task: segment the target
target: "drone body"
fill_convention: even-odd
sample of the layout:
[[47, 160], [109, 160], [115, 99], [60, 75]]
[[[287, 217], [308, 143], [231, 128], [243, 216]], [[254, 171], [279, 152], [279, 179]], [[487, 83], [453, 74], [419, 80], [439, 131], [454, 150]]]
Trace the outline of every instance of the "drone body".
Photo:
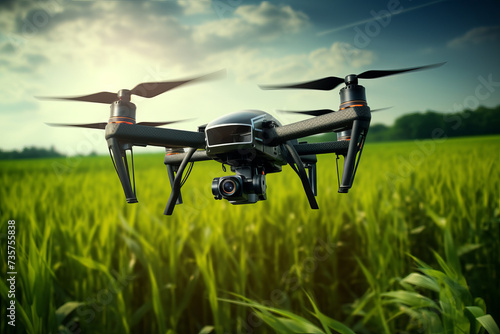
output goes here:
[[[130, 167], [126, 151], [132, 151], [132, 146], [160, 145], [167, 149], [164, 161], [168, 171], [172, 189], [165, 213], [170, 216], [176, 203], [181, 204], [180, 189], [183, 183], [182, 176], [189, 162], [213, 160], [229, 166], [236, 175], [216, 178], [212, 181], [212, 192], [215, 199], [225, 199], [234, 204], [254, 203], [266, 199], [266, 185], [265, 178], [267, 174], [281, 171], [283, 165], [290, 164], [300, 178], [312, 209], [319, 208], [315, 199], [317, 192], [316, 154], [333, 153], [346, 156], [339, 192], [346, 192], [351, 188], [354, 177], [356, 161], [362, 148], [371, 117], [369, 106], [352, 106], [338, 112], [325, 114], [311, 119], [282, 126], [272, 115], [265, 112], [253, 110], [234, 113], [221, 117], [199, 128], [198, 132], [160, 128], [122, 123], [109, 123], [106, 127], [106, 137], [114, 163], [129, 203], [136, 202], [133, 171]], [[333, 131], [345, 134], [337, 141], [310, 144], [303, 142], [299, 143], [297, 139], [317, 133]], [[350, 140], [351, 136], [358, 140]], [[190, 148], [184, 151], [185, 146]]]
[[[395, 74], [441, 66], [441, 64], [420, 67], [387, 71], [369, 71], [356, 75], [349, 75], [344, 78], [329, 77], [309, 82], [282, 86], [260, 86], [264, 89], [279, 89], [288, 88], [322, 90], [331, 90], [340, 84], [346, 83], [340, 91], [340, 106], [338, 111], [327, 109], [295, 112], [314, 117], [299, 122], [283, 125], [271, 115], [263, 111], [246, 110], [225, 115], [199, 127], [197, 132], [156, 127], [174, 122], [149, 122], [135, 123], [136, 106], [130, 101], [131, 94], [150, 98], [184, 84], [217, 76], [220, 72], [193, 79], [170, 82], [142, 83], [131, 90], [121, 90], [117, 93], [104, 92], [82, 96], [56, 99], [83, 101], [110, 104], [110, 117], [107, 123], [76, 124], [49, 124], [56, 125], [105, 129], [105, 136], [111, 157], [124, 191], [127, 203], [137, 203], [132, 147], [149, 145], [165, 147], [166, 151], [164, 159], [172, 189], [164, 214], [171, 215], [176, 204], [182, 204], [180, 191], [190, 172], [195, 161], [214, 160], [231, 168], [235, 175], [219, 177], [212, 180], [211, 189], [215, 199], [225, 199], [234, 204], [245, 204], [267, 199], [266, 174], [281, 172], [283, 166], [289, 164], [299, 177], [311, 208], [316, 210], [317, 180], [316, 155], [332, 153], [344, 156], [344, 166], [339, 186], [339, 193], [347, 193], [352, 186], [371, 120], [371, 111], [366, 102], [365, 88], [358, 84], [358, 79], [372, 79]], [[337, 141], [315, 143], [297, 142], [300, 138], [333, 131], [337, 133]], [[184, 173], [189, 163], [188, 171]]]
[[236, 167], [250, 163], [257, 165], [261, 165], [268, 173], [281, 170], [280, 166], [287, 163], [281, 156], [279, 147], [267, 145], [266, 140], [263, 136], [265, 127], [276, 126], [281, 126], [280, 122], [268, 113], [256, 110], [246, 110], [225, 115], [208, 123], [204, 129], [206, 137], [206, 151], [208, 156], [217, 161]]
[[212, 192], [215, 199], [226, 199], [233, 204], [253, 203], [266, 199], [266, 182], [265, 175], [269, 173], [280, 172], [286, 163], [279, 146], [272, 146], [266, 145], [265, 138], [263, 138], [264, 128], [273, 125], [281, 125], [276, 119], [269, 114], [262, 111], [250, 110], [229, 114], [212, 121], [204, 127], [206, 139], [206, 150], [207, 156], [223, 164], [228, 164], [236, 175], [227, 177], [215, 178], [212, 182]]

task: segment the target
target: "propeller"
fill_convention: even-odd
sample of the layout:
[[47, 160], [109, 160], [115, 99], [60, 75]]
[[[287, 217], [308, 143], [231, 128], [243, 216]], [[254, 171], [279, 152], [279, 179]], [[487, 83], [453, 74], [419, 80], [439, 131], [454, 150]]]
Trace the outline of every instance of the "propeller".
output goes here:
[[277, 111], [282, 113], [301, 114], [313, 116], [319, 116], [334, 112], [336, 111], [329, 109], [320, 109], [316, 110], [298, 111], [278, 110]]
[[[281, 110], [276, 111], [284, 113], [301, 114], [313, 116], [319, 116], [334, 112], [339, 112], [329, 109], [319, 109], [317, 110], [295, 111]], [[370, 110], [372, 112], [377, 112], [390, 109], [393, 107], [385, 107], [387, 108], [382, 108]]]
[[373, 79], [407, 72], [423, 70], [442, 66], [446, 62], [417, 67], [393, 70], [369, 70], [357, 75], [349, 75], [344, 78], [341, 78], [332, 76], [312, 81], [294, 84], [276, 85], [260, 85], [260, 89], [288, 89], [293, 88], [300, 89], [323, 90], [331, 90], [335, 88], [340, 84], [344, 82], [347, 84], [353, 84], [357, 83], [357, 79]]
[[[45, 123], [50, 126], [61, 127], [79, 127], [97, 129], [105, 129], [105, 128], [108, 123], [106, 122], [102, 122], [98, 123], [78, 124], [72, 124], [50, 123]], [[178, 120], [180, 121], [162, 122], [140, 122], [135, 124], [137, 125], [150, 126], [154, 127], [159, 126], [172, 124], [182, 122], [186, 120]]]
[[69, 97], [38, 97], [38, 96], [35, 98], [42, 100], [66, 100], [81, 101], [88, 102], [101, 103], [110, 104], [117, 100], [117, 95], [116, 93], [106, 92], [100, 92], [98, 93], [81, 96]]
[[70, 124], [50, 123], [44, 123], [47, 125], [57, 127], [81, 127], [86, 128], [101, 129], [105, 129], [105, 126], [109, 123], [105, 122], [100, 122], [102, 123], [97, 123], [77, 124]]
[[137, 84], [132, 90], [122, 90], [117, 93], [107, 92], [101, 92], [87, 95], [70, 97], [37, 97], [38, 99], [47, 100], [65, 100], [80, 101], [98, 103], [110, 104], [118, 100], [124, 99], [129, 101], [132, 94], [146, 98], [151, 98], [185, 84], [208, 80], [216, 79], [225, 76], [226, 70], [221, 70], [202, 76], [183, 80], [175, 81], [150, 82]]

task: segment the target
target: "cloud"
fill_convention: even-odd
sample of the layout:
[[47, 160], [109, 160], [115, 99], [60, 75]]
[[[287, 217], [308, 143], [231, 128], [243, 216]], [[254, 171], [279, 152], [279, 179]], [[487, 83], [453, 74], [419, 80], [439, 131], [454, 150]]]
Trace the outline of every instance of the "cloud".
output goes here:
[[44, 64], [48, 63], [49, 59], [44, 55], [38, 52], [33, 52], [29, 51], [23, 52], [19, 52], [20, 45], [14, 40], [7, 39], [0, 44], [0, 70], [3, 70], [21, 73], [29, 73], [30, 71], [35, 72]]
[[46, 56], [39, 54], [27, 54], [26, 57], [27, 61], [31, 64], [35, 65], [36, 66], [42, 65], [48, 62], [48, 58]]
[[186, 15], [206, 14], [212, 11], [212, 2], [209, 0], [195, 0], [197, 1], [189, 0], [183, 0], [185, 1], [180, 0], [179, 5], [183, 7], [184, 13]]
[[0, 53], [7, 54], [11, 54], [15, 53], [16, 49], [14, 45], [12, 43], [8, 42], [7, 43], [3, 43], [0, 47]]
[[264, 0], [260, 5], [246, 5], [238, 7], [234, 12], [233, 17], [208, 22], [195, 27], [194, 37], [197, 42], [205, 44], [215, 44], [218, 46], [227, 46], [229, 42], [247, 43], [256, 41], [263, 42], [268, 42], [273, 40], [280, 36], [298, 32], [309, 24], [309, 19], [307, 15], [299, 11], [296, 11], [289, 6], [276, 6]]
[[468, 31], [463, 35], [455, 38], [448, 42], [447, 46], [451, 48], [464, 48], [476, 46], [487, 43], [498, 43], [500, 40], [500, 25], [495, 26], [487, 26], [477, 27], [472, 29]]
[[[183, 25], [175, 18], [184, 10], [177, 2], [141, 1], [118, 1], [60, 2], [65, 5], [58, 7], [58, 0], [50, 0], [43, 3], [53, 3], [42, 8], [29, 2], [27, 6], [17, 8], [11, 18], [7, 19], [5, 15], [0, 16], [4, 25], [9, 27], [7, 37], [0, 41], [0, 47], [12, 53], [14, 47], [19, 54], [27, 52], [38, 53], [47, 57], [53, 63], [66, 63], [70, 61], [78, 61], [83, 65], [90, 62], [104, 66], [109, 62], [115, 63], [128, 58], [141, 57], [155, 58], [174, 62], [185, 59], [189, 60], [195, 53], [189, 45], [191, 38], [191, 28]], [[16, 58], [11, 60], [17, 62]]]
[[342, 75], [359, 68], [365, 66], [372, 64], [375, 59], [375, 54], [369, 50], [363, 50], [355, 48], [348, 43], [334, 42], [330, 47], [315, 49], [309, 52], [274, 57], [267, 55], [264, 51], [245, 47], [241, 47], [236, 50], [230, 50], [211, 55], [206, 61], [207, 67], [216, 67], [225, 64], [230, 68], [235, 77], [238, 82], [253, 81], [264, 83], [269, 82], [296, 82], [306, 80], [311, 80], [317, 77], [333, 75]]
[[[167, 62], [179, 70], [195, 70], [210, 55], [236, 49], [243, 46], [259, 47], [269, 42], [298, 32], [309, 24], [309, 17], [287, 5], [275, 5], [265, 1], [257, 5], [244, 5], [237, 7], [231, 17], [211, 21], [195, 20], [187, 24], [184, 19], [188, 14], [205, 13], [210, 10], [211, 1], [77, 1], [47, 0], [45, 1], [27, 2], [25, 6], [14, 4], [13, 15], [0, 15], [0, 23], [8, 27], [9, 38], [0, 42], [0, 47], [4, 51], [0, 58], [11, 65], [11, 69], [29, 71], [30, 63], [22, 60], [25, 53], [38, 54], [49, 60], [43, 64], [57, 64], [78, 63], [84, 66], [92, 64], [105, 67], [123, 62], [128, 63], [141, 59], [143, 65], [147, 64], [156, 65]], [[32, 65], [35, 70], [40, 63], [33, 61]]]
[[[150, 18], [174, 17], [182, 15], [185, 8], [175, 1], [78, 1], [47, 0], [43, 1], [26, 1], [14, 8], [15, 33], [26, 38], [35, 37], [46, 32], [77, 20], [84, 20], [90, 22], [99, 22], [104, 28], [108, 24], [118, 21], [125, 21], [131, 27], [138, 25], [144, 22], [150, 24], [154, 24], [154, 22], [150, 22]], [[102, 22], [105, 17], [108, 21]]]
[[280, 33], [287, 31], [295, 32], [304, 26], [308, 19], [307, 15], [299, 11], [295, 11], [289, 6], [283, 6], [277, 7], [265, 1], [258, 6], [253, 5], [241, 6], [235, 11], [236, 15], [241, 17], [245, 21], [255, 26], [266, 29], [269, 28], [274, 28], [275, 30], [268, 32], [274, 34], [276, 30]]
[[48, 58], [43, 55], [39, 54], [26, 54], [21, 57], [15, 60], [11, 59], [1, 59], [0, 65], [0, 69], [4, 67], [8, 68], [10, 71], [18, 73], [32, 73], [37, 72], [40, 68], [42, 66], [48, 62]]
[[356, 48], [348, 43], [338, 42], [334, 42], [330, 48], [320, 48], [310, 53], [309, 60], [314, 68], [323, 68], [335, 71], [347, 67], [358, 68], [372, 64], [375, 58], [375, 55], [372, 51]]
[[14, 6], [15, 0], [0, 0], [0, 8], [4, 9], [2, 10], [9, 9], [9, 10], [12, 9]]

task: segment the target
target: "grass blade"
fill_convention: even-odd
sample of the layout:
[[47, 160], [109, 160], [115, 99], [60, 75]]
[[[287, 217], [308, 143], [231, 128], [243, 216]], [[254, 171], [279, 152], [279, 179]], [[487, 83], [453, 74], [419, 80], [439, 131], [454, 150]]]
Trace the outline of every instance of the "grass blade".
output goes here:
[[485, 315], [476, 318], [479, 323], [487, 330], [489, 334], [500, 334], [500, 329], [491, 315]]

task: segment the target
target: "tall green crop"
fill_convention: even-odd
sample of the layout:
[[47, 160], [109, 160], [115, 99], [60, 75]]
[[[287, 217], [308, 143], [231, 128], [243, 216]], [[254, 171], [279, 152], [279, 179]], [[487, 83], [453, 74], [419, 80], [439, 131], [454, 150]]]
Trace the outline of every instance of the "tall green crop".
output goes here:
[[[109, 157], [99, 157], [0, 162], [0, 233], [6, 234], [8, 220], [16, 220], [17, 311], [16, 330], [37, 333], [53, 332], [124, 333], [197, 333], [201, 331], [259, 333], [272, 331], [268, 324], [274, 320], [261, 310], [265, 322], [251, 308], [223, 301], [241, 296], [240, 303], [254, 303], [295, 315], [316, 328], [331, 330], [328, 324], [351, 327], [355, 332], [395, 331], [407, 329], [412, 317], [400, 317], [395, 303], [388, 304], [388, 292], [401, 290], [400, 281], [416, 270], [412, 256], [433, 268], [441, 268], [435, 253], [448, 260], [450, 251], [443, 240], [443, 230], [448, 231], [456, 249], [455, 266], [459, 266], [472, 296], [485, 299], [485, 312], [498, 321], [500, 292], [497, 288], [500, 263], [500, 137], [478, 137], [448, 140], [439, 143], [432, 141], [370, 144], [366, 146], [352, 190], [346, 195], [337, 193], [335, 156], [319, 156], [318, 210], [310, 210], [300, 181], [288, 166], [282, 173], [267, 175], [268, 200], [251, 205], [234, 206], [224, 201], [214, 201], [210, 187], [211, 179], [231, 173], [222, 171], [220, 164], [209, 162], [196, 163], [192, 173], [182, 190], [183, 203], [168, 217], [162, 215], [171, 189], [161, 155], [137, 155], [135, 160], [138, 204], [127, 204]], [[2, 238], [0, 254], [2, 278], [7, 271], [6, 238]], [[2, 300], [1, 318], [6, 319], [7, 283], [3, 278], [0, 284]], [[5, 332], [9, 326], [2, 320], [0, 331]]]

